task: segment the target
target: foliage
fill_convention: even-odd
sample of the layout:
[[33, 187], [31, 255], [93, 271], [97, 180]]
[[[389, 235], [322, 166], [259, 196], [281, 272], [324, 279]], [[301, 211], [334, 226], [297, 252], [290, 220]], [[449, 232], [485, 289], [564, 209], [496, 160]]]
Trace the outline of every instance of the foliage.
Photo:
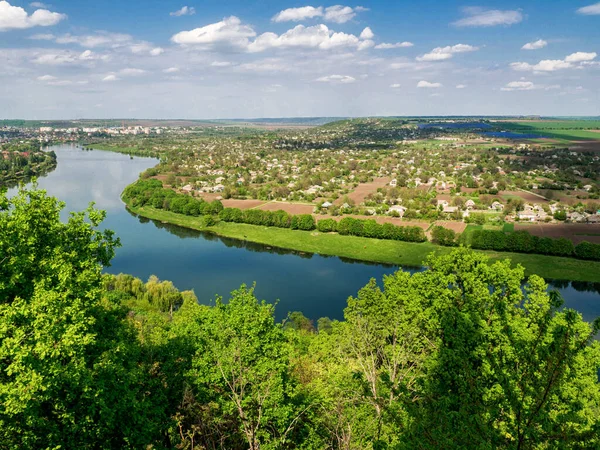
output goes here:
[[446, 246], [454, 246], [458, 245], [456, 233], [454, 231], [441, 226], [434, 226], [431, 232], [432, 240], [435, 244]]

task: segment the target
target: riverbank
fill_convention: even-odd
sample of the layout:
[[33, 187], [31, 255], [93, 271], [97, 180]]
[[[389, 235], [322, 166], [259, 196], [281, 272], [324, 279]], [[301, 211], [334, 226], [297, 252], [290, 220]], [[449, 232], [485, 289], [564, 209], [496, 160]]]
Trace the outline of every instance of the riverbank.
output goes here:
[[[220, 222], [213, 226], [207, 227], [203, 226], [199, 217], [186, 216], [146, 206], [140, 208], [128, 207], [131, 211], [144, 217], [196, 230], [210, 232], [221, 236], [304, 252], [372, 262], [406, 266], [421, 266], [427, 255], [432, 252], [443, 254], [450, 252], [451, 248], [439, 246], [428, 242], [422, 243], [414, 243], [339, 235], [334, 233], [322, 233], [315, 231], [303, 231], [235, 223]], [[555, 279], [575, 281], [600, 282], [600, 263], [569, 258], [517, 253], [481, 251], [493, 260], [510, 258], [513, 263], [524, 265], [527, 274], [537, 274], [547, 279]]]

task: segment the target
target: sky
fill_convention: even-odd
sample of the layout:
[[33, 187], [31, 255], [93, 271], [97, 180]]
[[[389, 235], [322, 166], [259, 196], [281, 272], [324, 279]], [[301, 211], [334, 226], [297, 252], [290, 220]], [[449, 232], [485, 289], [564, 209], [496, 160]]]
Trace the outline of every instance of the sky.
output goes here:
[[181, 118], [194, 119], [337, 116], [494, 115], [600, 116], [600, 3], [589, 0], [507, 0], [466, 2], [447, 0], [383, 0], [336, 3], [263, 0], [192, 1], [138, 0], [50, 0], [46, 2], [0, 0], [0, 118], [49, 119], [111, 118]]

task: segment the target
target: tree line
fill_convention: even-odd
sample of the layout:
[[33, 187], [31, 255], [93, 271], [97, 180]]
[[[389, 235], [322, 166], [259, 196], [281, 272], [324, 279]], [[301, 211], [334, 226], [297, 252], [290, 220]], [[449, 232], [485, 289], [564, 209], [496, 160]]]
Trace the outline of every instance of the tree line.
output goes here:
[[258, 300], [252, 287], [241, 286], [227, 300], [217, 297], [212, 306], [200, 305], [194, 294], [152, 277], [146, 282], [129, 275], [102, 275], [120, 242], [111, 232], [100, 228], [105, 213], [91, 208], [60, 222], [62, 203], [40, 191], [22, 191], [12, 200], [0, 195], [0, 444], [5, 449], [38, 448], [272, 449], [456, 449], [597, 448], [600, 444], [600, 345], [595, 339], [600, 323], [587, 324], [576, 311], [562, 308], [560, 295], [548, 291], [543, 279], [534, 275], [525, 280], [523, 269], [504, 260], [490, 264], [486, 257], [461, 247], [444, 256], [429, 256], [426, 271], [414, 274], [401, 271], [385, 277], [381, 285], [372, 280], [347, 302], [342, 322], [321, 318], [316, 324], [296, 311], [280, 324], [274, 320], [274, 306]]

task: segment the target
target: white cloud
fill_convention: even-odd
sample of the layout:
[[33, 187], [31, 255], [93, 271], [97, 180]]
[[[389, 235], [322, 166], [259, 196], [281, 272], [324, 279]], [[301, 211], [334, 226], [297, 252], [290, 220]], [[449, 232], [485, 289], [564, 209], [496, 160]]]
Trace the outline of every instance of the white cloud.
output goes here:
[[316, 17], [323, 17], [323, 7], [304, 6], [306, 7], [293, 8], [289, 8], [281, 11], [272, 18], [272, 21], [277, 22], [295, 21], [299, 21]]
[[423, 81], [419, 81], [417, 85], [418, 88], [440, 88], [444, 86], [440, 83], [436, 82], [430, 82], [422, 80]]
[[32, 60], [35, 64], [46, 65], [62, 65], [72, 63], [77, 61], [75, 55], [69, 52], [62, 52], [58, 53], [47, 53], [40, 55], [36, 57]]
[[196, 12], [194, 7], [183, 6], [183, 7], [176, 11], [172, 12], [170, 12], [170, 16], [178, 17], [188, 15], [194, 15]]
[[272, 21], [276, 22], [299, 21], [320, 17], [327, 21], [337, 23], [339, 24], [348, 22], [355, 17], [358, 12], [366, 11], [369, 9], [359, 6], [354, 8], [347, 6], [339, 5], [335, 5], [325, 8], [321, 6], [315, 7], [311, 6], [307, 6], [295, 8], [289, 8], [281, 11], [272, 18]]
[[562, 60], [543, 60], [538, 63], [533, 65], [528, 63], [523, 62], [519, 62], [511, 63], [510, 65], [513, 70], [520, 71], [550, 72], [569, 68], [573, 67], [572, 64]]
[[56, 77], [54, 76], [48, 75], [38, 76], [37, 79], [39, 81], [51, 81], [56, 80]]
[[348, 6], [335, 5], [325, 9], [324, 20], [341, 24], [349, 21], [356, 16], [355, 9]]
[[48, 7], [47, 5], [41, 2], [31, 2], [29, 5], [34, 8], [38, 8], [47, 9]]
[[248, 45], [248, 51], [253, 52], [259, 52], [273, 48], [296, 48], [294, 47], [320, 49], [325, 50], [333, 48], [353, 46], [358, 48], [362, 42], [354, 35], [341, 32], [334, 32], [325, 25], [321, 24], [313, 26], [307, 27], [303, 25], [298, 25], [291, 29], [280, 35], [270, 32], [264, 33], [257, 37], [253, 42]]
[[587, 65], [593, 65], [593, 61], [597, 55], [595, 52], [588, 53], [584, 52], [577, 52], [567, 56], [564, 60], [543, 60], [536, 64], [531, 64], [524, 62], [519, 62], [511, 63], [510, 65], [513, 70], [520, 71], [547, 72], [551, 72], [564, 69], [574, 68], [583, 68]]
[[354, 77], [346, 75], [341, 75], [333, 74], [335, 75], [324, 76], [317, 79], [316, 81], [321, 82], [337, 83], [346, 84], [353, 83], [357, 80]]
[[379, 44], [374, 47], [376, 49], [387, 49], [404, 48], [408, 48], [413, 46], [415, 45], [411, 42], [405, 41], [406, 42], [390, 43], [383, 43]]
[[48, 41], [53, 40], [57, 37], [56, 36], [52, 34], [37, 34], [30, 36], [29, 39], [34, 40], [44, 40]]
[[524, 50], [535, 50], [543, 48], [547, 46], [548, 42], [542, 39], [533, 42], [527, 43], [521, 48]]
[[364, 50], [375, 46], [375, 42], [369, 39], [370, 40], [363, 40], [359, 43], [357, 48], [359, 51]]
[[401, 84], [397, 83], [393, 83], [395, 84], [391, 84], [390, 87], [391, 88], [396, 89], [401, 87]]
[[593, 4], [583, 7], [579, 8], [577, 11], [578, 14], [589, 15], [600, 15], [600, 2]]
[[80, 36], [68, 34], [63, 35], [56, 38], [56, 43], [63, 44], [69, 44], [74, 43], [86, 48], [105, 47], [117, 48], [130, 43], [133, 39], [131, 35], [118, 33], [110, 33], [102, 31], [98, 31], [94, 34], [88, 35], [80, 35]]
[[452, 24], [458, 27], [486, 27], [502, 25], [511, 25], [519, 23], [523, 20], [523, 14], [518, 10], [494, 10], [477, 7], [468, 7], [462, 9], [466, 16]]
[[463, 89], [467, 88], [467, 86], [463, 84], [458, 84], [457, 86], [456, 84], [456, 89]]
[[165, 50], [163, 48], [159, 47], [156, 47], [151, 50], [150, 50], [149, 54], [152, 56], [157, 56], [163, 53], [164, 53]]
[[231, 66], [232, 64], [231, 62], [225, 61], [213, 61], [210, 65], [213, 67], [224, 67]]
[[567, 56], [565, 59], [566, 62], [573, 63], [581, 62], [586, 61], [590, 61], [595, 59], [597, 55], [597, 53], [593, 52], [589, 53], [583, 52], [577, 52]]
[[119, 74], [123, 76], [140, 76], [146, 74], [147, 72], [146, 70], [135, 68], [126, 68], [119, 71]]
[[176, 67], [169, 67], [171, 68], [164, 69], [163, 72], [168, 74], [172, 73], [176, 73], [180, 71], [180, 69]]
[[461, 53], [477, 51], [480, 48], [465, 44], [457, 44], [452, 46], [440, 47], [435, 48], [430, 52], [416, 58], [418, 62], [419, 61], [439, 61], [446, 60], [452, 58], [454, 54]]
[[25, 29], [37, 26], [52, 26], [67, 18], [67, 15], [49, 11], [46, 9], [37, 9], [30, 16], [22, 7], [13, 6], [4, 0], [0, 1], [0, 31], [6, 31], [12, 29]]
[[532, 90], [536, 88], [536, 87], [533, 82], [527, 81], [512, 81], [514, 82], [509, 82], [506, 86], [501, 88], [502, 91], [515, 91]]
[[367, 28], [364, 28], [359, 37], [361, 38], [359, 39], [367, 39], [367, 40], [371, 39], [375, 36], [370, 27], [365, 27]]
[[110, 74], [106, 76], [101, 80], [104, 82], [109, 82], [118, 81], [119, 79], [116, 75], [112, 74]]
[[256, 33], [251, 26], [242, 24], [239, 18], [234, 16], [230, 16], [221, 21], [188, 31], [183, 31], [172, 36], [171, 41], [178, 44], [185, 45], [197, 45], [209, 47], [220, 45], [224, 45], [232, 47], [247, 48], [249, 43], [249, 38], [256, 36]]

